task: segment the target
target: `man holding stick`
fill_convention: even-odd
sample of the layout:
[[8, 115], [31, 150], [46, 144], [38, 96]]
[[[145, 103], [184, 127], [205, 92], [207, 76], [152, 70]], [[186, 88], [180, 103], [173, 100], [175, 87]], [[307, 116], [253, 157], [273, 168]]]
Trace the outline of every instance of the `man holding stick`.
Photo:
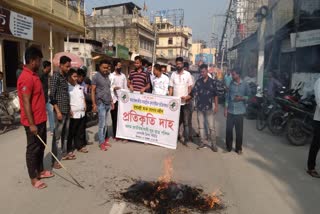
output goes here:
[[47, 119], [46, 112], [46, 106], [44, 93], [40, 79], [37, 73], [40, 67], [43, 56], [41, 51], [34, 47], [29, 47], [25, 53], [25, 58], [26, 64], [21, 74], [18, 79], [17, 86], [18, 93], [21, 111], [21, 123], [25, 128], [27, 140], [26, 162], [31, 183], [36, 189], [42, 189], [48, 186], [39, 179], [52, 177], [54, 176], [52, 172], [44, 170], [43, 165], [43, 160], [45, 147], [37, 136], [38, 134], [46, 144], [46, 123]]

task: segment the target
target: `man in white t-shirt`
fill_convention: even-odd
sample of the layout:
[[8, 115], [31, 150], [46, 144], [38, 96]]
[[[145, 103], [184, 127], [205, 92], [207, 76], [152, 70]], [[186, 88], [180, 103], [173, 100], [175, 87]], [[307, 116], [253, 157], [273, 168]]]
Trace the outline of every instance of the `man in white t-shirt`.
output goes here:
[[152, 80], [152, 86], [153, 88], [152, 93], [158, 95], [164, 95], [164, 96], [168, 95], [169, 83], [169, 78], [161, 72], [161, 67], [159, 64], [155, 64], [157, 65], [154, 65], [154, 69], [153, 74], [154, 72], [154, 77]]
[[114, 105], [114, 109], [110, 112], [111, 114], [113, 131], [113, 135], [115, 139], [116, 140], [120, 140], [116, 138], [117, 123], [118, 115], [118, 90], [123, 89], [127, 89], [127, 81], [126, 77], [122, 72], [122, 65], [120, 61], [115, 61], [114, 64], [114, 72], [110, 74], [109, 79], [110, 77], [112, 93], [112, 98]]
[[190, 104], [187, 100], [187, 99], [191, 92], [193, 84], [193, 81], [190, 73], [189, 72], [184, 70], [184, 66], [183, 59], [182, 57], [178, 57], [176, 60], [176, 67], [177, 71], [173, 72], [170, 79], [169, 90], [169, 95], [172, 96], [180, 97], [181, 99], [181, 106], [179, 123], [179, 127], [183, 124], [184, 126], [183, 133], [179, 132], [179, 139], [183, 145], [187, 146], [187, 142], [189, 137], [189, 125], [188, 123], [190, 115]]

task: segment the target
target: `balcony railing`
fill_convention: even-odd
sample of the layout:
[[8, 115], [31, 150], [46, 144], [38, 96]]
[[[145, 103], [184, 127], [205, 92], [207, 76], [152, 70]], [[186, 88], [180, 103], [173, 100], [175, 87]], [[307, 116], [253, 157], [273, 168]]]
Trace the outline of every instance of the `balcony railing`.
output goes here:
[[81, 26], [84, 26], [84, 0], [10, 0], [7, 4], [21, 3], [21, 5], [25, 4], [38, 10], [42, 11], [47, 14], [51, 14], [55, 17], [59, 19], [61, 19], [67, 22]]

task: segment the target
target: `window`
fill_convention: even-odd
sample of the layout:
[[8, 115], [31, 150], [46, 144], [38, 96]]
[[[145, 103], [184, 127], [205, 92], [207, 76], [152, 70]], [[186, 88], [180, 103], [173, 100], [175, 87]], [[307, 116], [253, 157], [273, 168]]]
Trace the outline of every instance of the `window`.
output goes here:
[[188, 39], [185, 39], [185, 47], [188, 47]]
[[173, 43], [173, 38], [171, 36], [168, 40], [168, 45], [172, 45]]

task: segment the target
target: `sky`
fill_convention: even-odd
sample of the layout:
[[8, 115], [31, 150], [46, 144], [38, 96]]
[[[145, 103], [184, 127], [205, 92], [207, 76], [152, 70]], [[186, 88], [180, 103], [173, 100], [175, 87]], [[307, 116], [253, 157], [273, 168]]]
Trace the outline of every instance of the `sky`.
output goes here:
[[229, 0], [129, 0], [125, 1], [121, 0], [86, 0], [86, 9], [89, 13], [93, 7], [103, 6], [128, 2], [132, 2], [143, 8], [144, 2], [146, 3], [148, 10], [148, 14], [152, 11], [164, 10], [169, 9], [184, 9], [184, 25], [191, 27], [193, 31], [193, 40], [203, 40], [207, 41], [209, 46], [211, 41], [212, 31], [216, 34], [221, 35], [222, 30], [225, 19], [222, 15], [226, 14], [227, 9]]

